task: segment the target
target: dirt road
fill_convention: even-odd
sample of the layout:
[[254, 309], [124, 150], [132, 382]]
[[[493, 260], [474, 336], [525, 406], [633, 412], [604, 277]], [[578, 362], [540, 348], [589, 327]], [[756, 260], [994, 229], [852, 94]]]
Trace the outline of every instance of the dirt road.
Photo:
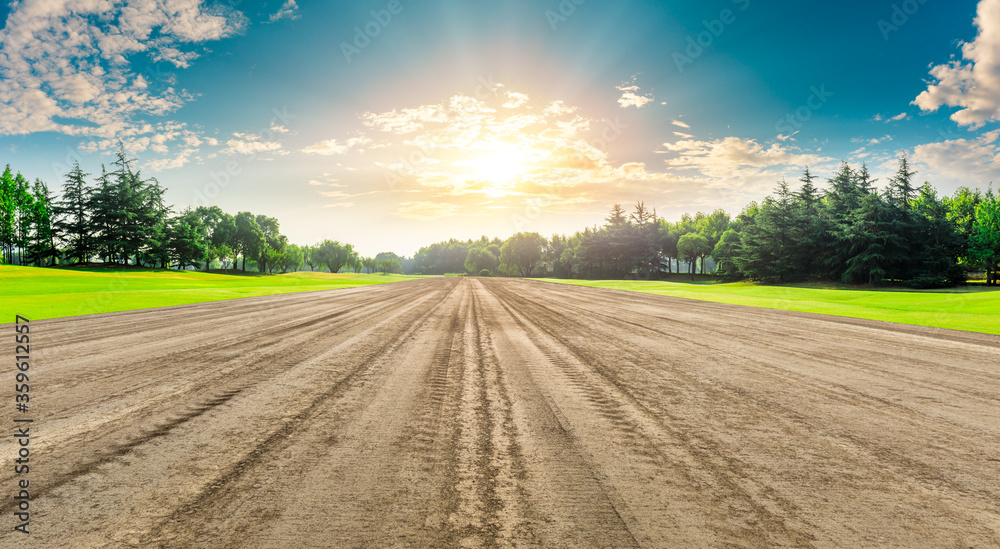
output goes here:
[[1000, 338], [518, 280], [438, 278], [370, 287], [265, 297], [32, 323], [32, 492], [30, 537], [13, 531], [14, 444], [9, 436], [0, 444], [3, 547], [274, 547], [1000, 547]]

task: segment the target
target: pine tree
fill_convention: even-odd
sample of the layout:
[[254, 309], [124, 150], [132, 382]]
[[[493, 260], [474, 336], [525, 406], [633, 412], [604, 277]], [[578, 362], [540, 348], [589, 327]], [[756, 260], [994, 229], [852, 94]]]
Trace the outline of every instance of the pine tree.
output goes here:
[[843, 282], [875, 285], [883, 285], [906, 259], [908, 250], [907, 242], [901, 235], [896, 221], [897, 217], [893, 207], [875, 193], [864, 196], [860, 207], [851, 216], [851, 222], [839, 227], [839, 243], [847, 252], [846, 268], [842, 276]]
[[14, 229], [15, 233], [14, 246], [18, 251], [17, 256], [17, 263], [24, 266], [27, 247], [30, 243], [30, 239], [34, 208], [34, 197], [31, 192], [30, 184], [20, 173], [16, 173], [14, 180]]
[[53, 198], [46, 184], [41, 179], [36, 179], [31, 189], [30, 231], [26, 248], [27, 261], [31, 262], [40, 267], [47, 263], [52, 264], [58, 255], [58, 251], [55, 245], [55, 235], [52, 225], [52, 206]]
[[60, 239], [66, 246], [66, 257], [80, 263], [87, 263], [94, 253], [90, 215], [88, 209], [92, 190], [86, 185], [85, 178], [88, 174], [84, 173], [77, 162], [66, 176], [67, 180], [63, 188], [62, 200], [57, 202], [53, 210], [55, 219], [55, 229]]
[[16, 217], [15, 198], [15, 188], [14, 179], [9, 163], [0, 177], [0, 263], [12, 264], [15, 238], [15, 221]]
[[90, 213], [90, 222], [94, 249], [104, 262], [119, 262], [121, 254], [122, 244], [119, 233], [119, 200], [110, 176], [103, 164], [97, 186], [89, 196], [87, 209]]
[[856, 172], [856, 186], [863, 194], [871, 194], [877, 191], [875, 185], [877, 179], [872, 177], [867, 167], [866, 163], [863, 163], [861, 169]]
[[821, 214], [821, 200], [818, 190], [813, 183], [815, 178], [806, 166], [803, 176], [800, 180], [802, 185], [794, 198], [792, 227], [793, 235], [790, 245], [791, 262], [793, 267], [793, 275], [797, 278], [808, 278], [821, 273], [824, 257], [823, 253], [826, 243], [827, 224]]
[[910, 167], [906, 153], [901, 155], [899, 162], [899, 168], [894, 176], [890, 178], [889, 187], [889, 196], [895, 205], [904, 210], [908, 210], [916, 192], [913, 186], [913, 177], [917, 172], [910, 169]]
[[795, 278], [796, 271], [793, 262], [793, 248], [794, 208], [793, 195], [784, 179], [776, 190], [776, 197], [767, 197], [754, 214], [752, 223], [748, 224], [741, 235], [742, 256], [734, 261], [738, 269], [752, 279], [767, 282], [783, 282]]

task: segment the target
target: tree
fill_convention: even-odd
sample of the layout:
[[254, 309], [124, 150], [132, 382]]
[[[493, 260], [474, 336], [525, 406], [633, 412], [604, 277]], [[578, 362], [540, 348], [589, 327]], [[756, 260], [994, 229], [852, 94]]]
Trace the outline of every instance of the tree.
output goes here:
[[473, 245], [472, 241], [460, 241], [453, 238], [448, 241], [436, 243], [422, 248], [415, 254], [413, 261], [413, 272], [420, 274], [433, 275], [440, 275], [448, 273], [460, 273], [465, 271], [464, 264], [468, 253], [468, 249]]
[[245, 272], [247, 257], [257, 257], [266, 244], [266, 241], [263, 232], [257, 223], [257, 219], [252, 213], [244, 211], [237, 214], [234, 219], [234, 223], [236, 230], [233, 241], [235, 254], [243, 258], [241, 271]]
[[678, 253], [680, 258], [688, 261], [692, 280], [694, 280], [694, 270], [696, 261], [700, 258], [709, 255], [713, 250], [709, 244], [708, 240], [704, 235], [693, 233], [689, 233], [680, 237], [678, 241]]
[[12, 264], [15, 238], [15, 221], [16, 217], [14, 177], [9, 163], [0, 177], [0, 263]]
[[304, 263], [310, 267], [310, 271], [314, 271], [315, 267], [319, 265], [319, 262], [315, 260], [314, 255], [315, 247], [305, 245], [301, 247], [301, 249]]
[[24, 264], [25, 251], [29, 244], [34, 214], [34, 196], [31, 192], [29, 182], [18, 172], [14, 177], [14, 236], [13, 247], [19, 251], [19, 264]]
[[27, 249], [29, 261], [40, 267], [46, 263], [53, 264], [58, 253], [55, 243], [55, 234], [52, 224], [52, 208], [53, 198], [46, 184], [41, 179], [36, 179], [31, 190], [32, 197], [31, 208], [29, 215], [31, 228]]
[[93, 244], [91, 220], [89, 210], [89, 202], [92, 191], [86, 184], [85, 179], [89, 174], [83, 172], [77, 161], [74, 166], [66, 176], [66, 182], [63, 187], [62, 199], [56, 203], [53, 211], [55, 219], [55, 229], [66, 246], [65, 253], [66, 257], [78, 263], [87, 263], [96, 251]]
[[911, 170], [906, 153], [904, 151], [899, 160], [899, 167], [896, 173], [889, 181], [888, 195], [892, 204], [904, 210], [909, 209], [910, 204], [914, 197], [916, 191], [912, 183], [913, 177], [917, 172]]
[[840, 226], [838, 240], [847, 252], [846, 268], [842, 276], [843, 282], [876, 285], [882, 285], [905, 259], [908, 251], [907, 243], [898, 230], [898, 220], [893, 206], [876, 194], [869, 194], [863, 198], [861, 206], [852, 216], [851, 222]]
[[203, 222], [201, 213], [197, 211], [186, 210], [183, 214], [170, 223], [168, 233], [168, 246], [170, 257], [180, 270], [190, 266], [196, 267], [200, 262], [204, 261], [209, 252], [209, 246], [205, 226]]
[[338, 273], [343, 266], [353, 265], [359, 260], [358, 255], [350, 244], [342, 244], [336, 241], [325, 240], [314, 248], [314, 260], [326, 267], [332, 273]]
[[735, 259], [739, 270], [752, 280], [760, 280], [766, 282], [782, 282], [794, 277], [796, 273], [793, 262], [794, 216], [794, 206], [793, 197], [786, 182], [782, 179], [777, 190], [777, 197], [768, 197], [758, 206], [754, 204], [747, 215], [741, 214], [746, 224], [741, 234], [741, 256]]
[[719, 241], [714, 247], [711, 254], [713, 258], [717, 263], [717, 267], [716, 272], [717, 276], [725, 280], [738, 280], [744, 277], [744, 275], [739, 268], [736, 260], [740, 255], [742, 251], [742, 245], [739, 233], [736, 230], [730, 229], [725, 231]]
[[698, 233], [704, 236], [708, 243], [708, 251], [699, 258], [701, 263], [701, 274], [705, 274], [705, 258], [709, 255], [721, 239], [722, 235], [728, 230], [731, 222], [730, 216], [723, 210], [717, 209], [697, 222], [697, 227]]
[[287, 243], [287, 237], [280, 234], [279, 223], [276, 218], [270, 217], [263, 215], [258, 215], [256, 218], [257, 225], [260, 229], [264, 239], [264, 245], [259, 247], [256, 257], [258, 268], [260, 272], [270, 272], [276, 265], [284, 248]]
[[471, 274], [475, 274], [485, 270], [490, 271], [491, 273], [495, 272], [499, 264], [499, 259], [488, 248], [478, 245], [469, 248], [464, 266], [467, 272]]
[[304, 259], [304, 250], [306, 246], [300, 247], [294, 244], [289, 244], [284, 249], [281, 256], [281, 268], [283, 273], [296, 271], [302, 267]]
[[990, 195], [983, 200], [977, 205], [975, 213], [976, 217], [973, 227], [973, 232], [971, 240], [971, 254], [983, 263], [986, 273], [987, 285], [997, 285], [1000, 281], [1000, 275], [998, 275], [998, 265], [1000, 265], [1000, 198]]
[[543, 250], [547, 240], [538, 233], [517, 233], [504, 242], [501, 249], [499, 270], [507, 274], [517, 274], [523, 277], [529, 277], [541, 261]]
[[619, 226], [628, 222], [628, 217], [625, 211], [620, 204], [614, 204], [610, 213], [606, 220], [607, 224], [611, 226]]

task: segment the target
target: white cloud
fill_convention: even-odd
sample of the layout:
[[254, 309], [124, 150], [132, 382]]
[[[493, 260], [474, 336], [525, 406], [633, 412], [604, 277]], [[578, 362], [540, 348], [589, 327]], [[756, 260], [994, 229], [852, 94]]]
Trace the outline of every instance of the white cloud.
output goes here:
[[1000, 130], [994, 130], [972, 139], [958, 139], [920, 145], [915, 147], [912, 158], [915, 163], [923, 164], [926, 168], [923, 179], [935, 181], [939, 178], [955, 184], [984, 187], [991, 182], [1000, 182]]
[[[190, 129], [184, 124], [162, 119], [193, 99], [193, 95], [177, 87], [175, 76], [163, 73], [155, 63], [167, 63], [183, 69], [202, 54], [204, 42], [222, 39], [243, 32], [247, 18], [241, 13], [218, 2], [206, 6], [202, 0], [134, 0], [116, 3], [109, 0], [26, 0], [14, 2], [0, 35], [0, 136], [50, 132], [91, 138], [80, 145], [83, 150], [111, 152], [120, 138], [129, 152], [147, 151], [161, 155], [143, 166], [154, 171], [180, 167], [189, 162], [203, 143], [209, 143], [200, 130]], [[142, 74], [135, 72], [130, 60], [140, 57], [150, 63]], [[171, 157], [170, 147], [178, 148]]]
[[272, 23], [285, 19], [290, 19], [292, 20], [300, 18], [296, 12], [298, 8], [297, 4], [295, 0], [286, 0], [284, 4], [280, 7], [278, 11], [270, 16], [269, 22]]
[[677, 131], [674, 131], [673, 134], [684, 139], [693, 139], [694, 137], [693, 135]]
[[672, 123], [675, 126], [686, 129], [690, 129], [690, 125], [682, 121], [678, 120], [673, 120]]
[[709, 141], [686, 140], [675, 143], [664, 143], [658, 152], [673, 156], [665, 160], [665, 164], [675, 170], [691, 172], [702, 178], [707, 178], [709, 186], [728, 187], [733, 191], [747, 191], [757, 195], [769, 193], [777, 180], [783, 177], [796, 178], [803, 168], [808, 166], [815, 171], [832, 170], [836, 167], [835, 159], [808, 152], [802, 152], [796, 148], [775, 143], [766, 146], [754, 140], [735, 137], [728, 137]]
[[975, 21], [979, 33], [972, 42], [961, 44], [962, 59], [934, 66], [929, 71], [935, 81], [911, 103], [926, 111], [935, 111], [943, 106], [961, 108], [950, 116], [958, 124], [976, 128], [991, 120], [1000, 120], [1000, 0], [980, 0]]
[[797, 130], [788, 135], [780, 134], [776, 136], [776, 140], [784, 142], [789, 140], [794, 141], [796, 140], [792, 137], [801, 131]]
[[508, 108], [517, 108], [522, 106], [528, 102], [529, 98], [526, 94], [514, 92], [507, 92], [508, 101], [503, 104], [503, 107]]
[[628, 87], [617, 87], [624, 92], [618, 100], [619, 105], [623, 108], [634, 107], [638, 109], [653, 101], [653, 98], [650, 94], [649, 96], [639, 95], [635, 92], [640, 89], [636, 86], [632, 86]]
[[255, 134], [247, 133], [233, 132], [233, 138], [226, 141], [226, 147], [219, 152], [226, 154], [234, 154], [253, 155], [268, 152], [278, 152], [282, 150], [282, 144], [272, 141], [263, 141], [261, 137]]
[[302, 152], [315, 155], [334, 155], [345, 154], [351, 150], [371, 143], [370, 139], [366, 137], [352, 137], [341, 143], [335, 139], [331, 139], [319, 142], [304, 148]]
[[888, 118], [887, 122], [904, 120], [905, 119], [909, 119], [908, 113], [904, 112], [895, 116]]
[[190, 157], [197, 152], [197, 149], [185, 149], [172, 158], [161, 158], [150, 161], [144, 164], [145, 168], [154, 172], [158, 172], [182, 167], [190, 161]]
[[615, 88], [623, 93], [618, 100], [619, 105], [623, 108], [627, 108], [631, 106], [639, 109], [654, 100], [653, 94], [642, 94], [639, 86], [635, 84], [638, 75], [633, 75], [630, 82], [624, 82]]

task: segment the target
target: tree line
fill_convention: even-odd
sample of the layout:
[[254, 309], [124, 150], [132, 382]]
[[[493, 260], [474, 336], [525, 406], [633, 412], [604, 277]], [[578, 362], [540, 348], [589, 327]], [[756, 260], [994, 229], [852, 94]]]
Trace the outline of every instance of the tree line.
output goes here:
[[602, 225], [589, 227], [570, 236], [556, 234], [547, 239], [537, 233], [519, 233], [507, 239], [451, 240], [420, 248], [411, 266], [417, 274], [459, 273], [516, 276], [552, 276], [566, 278], [657, 278], [676, 272], [705, 274], [707, 265], [716, 264], [715, 275], [731, 281], [744, 279], [773, 283], [812, 280], [830, 280], [873, 285], [893, 284], [919, 288], [943, 287], [963, 283], [969, 271], [985, 271], [988, 285], [997, 285], [1000, 256], [1000, 199], [992, 192], [960, 187], [952, 197], [940, 197], [928, 182], [916, 187], [913, 169], [905, 155], [899, 159], [899, 168], [881, 191], [865, 165], [855, 170], [845, 162], [822, 189], [815, 176], [806, 168], [795, 191], [782, 179], [773, 195], [748, 205], [735, 219], [721, 209], [709, 213], [684, 214], [679, 221], [669, 222], [639, 201], [630, 212], [616, 203]]
[[603, 223], [573, 233], [546, 238], [537, 233], [518, 233], [507, 239], [451, 240], [423, 247], [410, 259], [386, 251], [372, 258], [361, 257], [350, 244], [327, 240], [312, 246], [294, 245], [281, 233], [278, 219], [245, 211], [232, 215], [216, 207], [189, 208], [177, 213], [164, 203], [164, 189], [155, 178], [143, 179], [120, 144], [113, 162], [90, 183], [78, 163], [70, 170], [58, 199], [39, 178], [32, 183], [8, 166], [0, 177], [0, 261], [25, 265], [84, 264], [99, 260], [108, 264], [184, 269], [189, 268], [253, 269], [267, 273], [309, 270], [428, 274], [466, 273], [479, 275], [550, 276], [566, 278], [657, 278], [674, 273], [711, 273], [728, 280], [746, 279], [771, 283], [807, 280], [830, 280], [873, 285], [894, 284], [922, 288], [961, 284], [970, 271], [985, 271], [988, 285], [1000, 284], [1000, 199], [992, 192], [960, 187], [953, 196], [940, 197], [930, 184], [914, 185], [916, 173], [904, 154], [897, 170], [881, 191], [865, 165], [855, 170], [845, 162], [823, 188], [807, 167], [796, 190], [782, 179], [772, 195], [746, 206], [735, 219], [721, 209], [708, 213], [684, 214], [679, 221], [667, 221], [640, 201], [629, 211], [616, 203]]
[[110, 169], [103, 165], [93, 184], [87, 182], [88, 174], [76, 163], [68, 173], [60, 197], [56, 198], [41, 179], [30, 184], [20, 173], [14, 173], [8, 164], [0, 178], [0, 262], [7, 264], [49, 266], [57, 264], [87, 264], [98, 260], [106, 264], [184, 269], [189, 267], [207, 270], [214, 264], [223, 269], [255, 270], [265, 273], [297, 271], [307, 266], [312, 270], [395, 273], [402, 271], [402, 258], [393, 254], [380, 254], [375, 258], [362, 258], [350, 244], [325, 240], [313, 246], [301, 246], [289, 243], [276, 218], [244, 211], [231, 216], [217, 207], [200, 207], [176, 213], [163, 201], [164, 189], [155, 178], [143, 179], [120, 144]]

